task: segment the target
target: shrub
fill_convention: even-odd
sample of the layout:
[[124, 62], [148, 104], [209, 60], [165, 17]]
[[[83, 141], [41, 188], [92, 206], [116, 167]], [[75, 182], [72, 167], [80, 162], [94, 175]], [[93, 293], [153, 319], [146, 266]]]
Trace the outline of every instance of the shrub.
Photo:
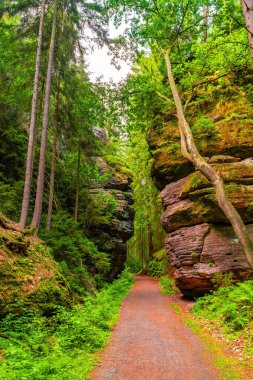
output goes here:
[[[252, 324], [253, 314], [253, 279], [242, 283], [222, 287], [210, 294], [198, 299], [192, 310], [195, 313], [200, 316], [219, 321], [222, 325], [232, 332], [249, 328], [253, 328]], [[252, 341], [251, 343], [251, 348], [253, 351]]]
[[179, 293], [179, 291], [176, 286], [175, 283], [175, 281], [167, 276], [162, 276], [161, 278], [160, 276], [159, 284], [161, 291], [162, 294], [165, 295], [171, 294], [175, 294]]
[[84, 235], [77, 222], [66, 213], [63, 211], [53, 214], [52, 223], [51, 231], [41, 230], [40, 235], [42, 238], [52, 250], [54, 257], [61, 265], [63, 272], [69, 283], [72, 290], [83, 295], [92, 288], [92, 277], [96, 274], [104, 275], [110, 270], [110, 260], [107, 254], [99, 251], [96, 245]]
[[216, 289], [220, 287], [227, 287], [232, 285], [235, 284], [235, 281], [233, 277], [234, 276], [233, 273], [216, 273], [213, 278], [212, 281], [213, 282]]
[[167, 272], [168, 266], [168, 261], [166, 251], [163, 249], [154, 254], [152, 258], [148, 261], [148, 263], [146, 267], [146, 274], [150, 276], [156, 277], [158, 278], [162, 276]]
[[204, 138], [217, 137], [218, 134], [214, 127], [212, 120], [207, 117], [199, 117], [201, 118], [197, 119], [192, 128], [192, 131], [195, 137], [198, 138]]

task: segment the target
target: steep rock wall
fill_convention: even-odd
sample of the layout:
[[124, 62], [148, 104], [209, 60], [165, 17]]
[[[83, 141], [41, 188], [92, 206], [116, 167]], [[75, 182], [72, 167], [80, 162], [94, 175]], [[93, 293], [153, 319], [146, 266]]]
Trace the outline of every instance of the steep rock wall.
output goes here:
[[133, 235], [133, 222], [134, 218], [132, 192], [130, 186], [132, 179], [130, 173], [123, 169], [112, 167], [114, 166], [108, 164], [104, 158], [100, 157], [96, 159], [99, 169], [101, 175], [108, 174], [108, 179], [101, 185], [96, 184], [91, 191], [92, 196], [97, 197], [102, 196], [105, 200], [104, 208], [102, 215], [101, 221], [91, 228], [90, 235], [100, 250], [109, 254], [111, 261], [111, 269], [108, 275], [108, 279], [111, 280], [117, 276], [122, 270], [126, 261], [127, 250], [126, 243]]
[[[240, 279], [249, 278], [252, 273], [243, 255], [239, 244], [225, 216], [216, 203], [212, 186], [206, 178], [200, 173], [195, 171], [193, 165], [182, 157], [180, 147], [180, 139], [177, 128], [177, 119], [173, 116], [169, 116], [164, 127], [150, 129], [148, 140], [154, 160], [152, 173], [155, 184], [161, 191], [164, 209], [161, 219], [163, 227], [168, 234], [166, 241], [166, 247], [169, 260], [175, 271], [176, 282], [183, 294], [190, 296], [199, 296], [212, 289], [214, 285], [212, 281], [216, 273], [224, 273], [233, 272], [235, 278]], [[233, 94], [230, 100], [215, 102], [210, 101], [204, 108], [198, 110], [198, 117], [204, 117], [211, 121], [212, 128], [206, 129], [204, 120], [202, 129], [194, 129], [194, 118], [190, 118], [198, 149], [206, 159], [221, 175], [224, 179], [229, 197], [252, 233], [253, 211], [253, 142], [252, 138], [253, 118], [253, 105], [243, 96]], [[189, 114], [193, 115], [190, 109]]]

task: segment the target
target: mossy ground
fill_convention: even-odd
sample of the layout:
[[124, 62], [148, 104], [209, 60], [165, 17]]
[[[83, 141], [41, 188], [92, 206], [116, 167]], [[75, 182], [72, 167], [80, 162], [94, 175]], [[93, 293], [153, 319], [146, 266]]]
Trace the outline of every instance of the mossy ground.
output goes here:
[[0, 313], [3, 315], [10, 312], [23, 313], [28, 306], [32, 309], [38, 309], [47, 312], [55, 307], [55, 305], [67, 305], [70, 301], [69, 293], [66, 284], [59, 267], [53, 258], [49, 250], [42, 241], [34, 235], [29, 235], [27, 231], [23, 231], [20, 227], [1, 216], [0, 237], [0, 261], [1, 265], [0, 276]]

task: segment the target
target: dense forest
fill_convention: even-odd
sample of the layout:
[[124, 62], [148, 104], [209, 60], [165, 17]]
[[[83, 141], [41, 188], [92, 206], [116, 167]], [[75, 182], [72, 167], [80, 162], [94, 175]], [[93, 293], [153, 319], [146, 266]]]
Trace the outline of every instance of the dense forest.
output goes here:
[[[120, 304], [135, 282], [131, 273], [140, 273], [160, 279], [163, 294], [178, 294], [197, 300], [191, 313], [202, 323], [210, 320], [224, 330], [225, 339], [240, 340], [249, 364], [253, 351], [253, 139], [253, 0], [103, 0], [99, 1], [31, 0], [1, 0], [0, 5], [0, 298], [0, 379], [88, 379], [97, 359], [94, 354], [103, 348], [117, 319]], [[87, 59], [94, 49], [107, 47], [116, 68], [123, 60], [131, 63], [131, 72], [118, 83], [91, 80]], [[114, 39], [110, 35], [111, 24], [116, 28], [124, 26], [125, 32]]]

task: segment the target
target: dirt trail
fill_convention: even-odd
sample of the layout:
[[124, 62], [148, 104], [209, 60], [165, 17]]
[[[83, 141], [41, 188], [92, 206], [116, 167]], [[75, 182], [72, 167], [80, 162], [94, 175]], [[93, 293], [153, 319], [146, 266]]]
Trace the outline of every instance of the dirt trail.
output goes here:
[[167, 299], [161, 295], [157, 282], [150, 277], [142, 276], [136, 276], [136, 283], [122, 305], [119, 321], [114, 330], [109, 344], [101, 355], [101, 363], [92, 374], [92, 380], [216, 380], [220, 379], [218, 371], [213, 368], [207, 353], [204, 351], [202, 343], [189, 328], [184, 326], [177, 315], [169, 308]]

